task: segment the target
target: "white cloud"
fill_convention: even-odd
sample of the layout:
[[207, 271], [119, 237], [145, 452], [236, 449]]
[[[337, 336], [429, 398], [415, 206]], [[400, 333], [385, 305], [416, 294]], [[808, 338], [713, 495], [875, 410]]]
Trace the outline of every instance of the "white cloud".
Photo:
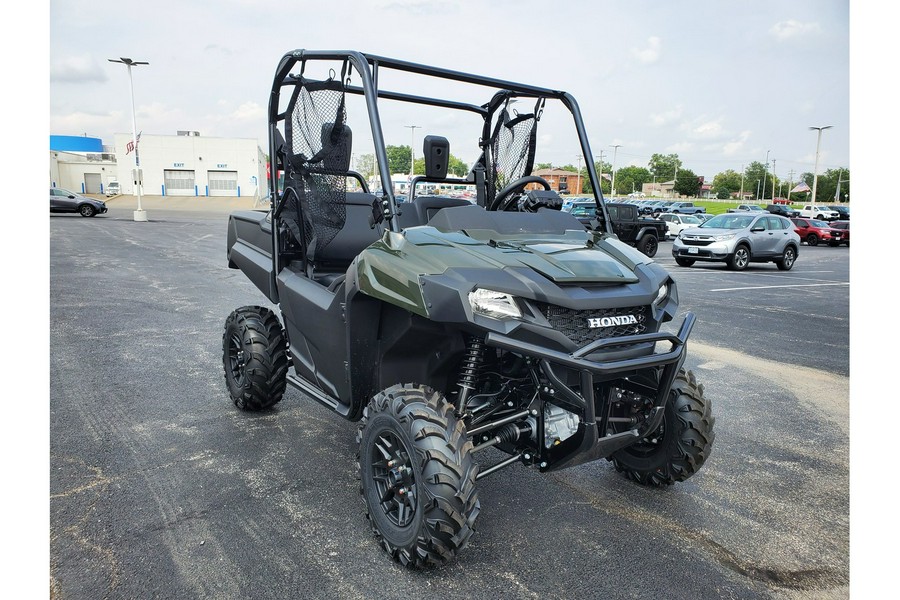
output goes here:
[[251, 121], [259, 121], [267, 119], [266, 109], [257, 103], [256, 102], [248, 101], [240, 105], [236, 110], [231, 113], [230, 117], [235, 119]]
[[651, 124], [658, 127], [666, 125], [678, 120], [681, 118], [683, 111], [683, 106], [676, 106], [676, 107], [668, 111], [662, 113], [650, 114], [650, 120]]
[[694, 148], [694, 144], [690, 142], [680, 142], [671, 145], [665, 148], [664, 153], [676, 153], [676, 154], [689, 152]]
[[743, 152], [747, 141], [749, 140], [751, 133], [748, 129], [740, 133], [737, 139], [726, 143], [722, 148], [722, 153], [726, 156], [733, 156]]
[[723, 130], [721, 122], [721, 118], [715, 120], [703, 122], [691, 128], [690, 132], [692, 137], [705, 139], [712, 138], [716, 138], [723, 134]]
[[810, 34], [818, 33], [822, 30], [818, 22], [802, 23], [795, 20], [788, 20], [777, 23], [770, 28], [769, 32], [780, 41], [782, 41]]
[[650, 36], [647, 41], [647, 47], [642, 49], [634, 48], [632, 50], [633, 56], [640, 62], [644, 64], [652, 64], [659, 60], [661, 42], [660, 38], [656, 36]]
[[50, 80], [54, 82], [85, 83], [107, 82], [108, 76], [97, 61], [89, 54], [83, 55], [71, 55], [53, 61], [50, 66]]

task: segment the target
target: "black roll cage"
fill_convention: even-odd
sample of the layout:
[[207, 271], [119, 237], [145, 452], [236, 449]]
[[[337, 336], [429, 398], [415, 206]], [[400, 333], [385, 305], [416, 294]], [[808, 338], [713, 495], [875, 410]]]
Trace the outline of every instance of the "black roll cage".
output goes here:
[[[529, 85], [353, 51], [323, 51], [298, 49], [287, 53], [282, 57], [276, 70], [268, 106], [269, 154], [274, 162], [279, 152], [277, 124], [287, 116], [278, 112], [282, 89], [299, 85], [304, 79], [291, 73], [297, 64], [301, 64], [301, 73], [307, 61], [340, 61], [349, 67], [348, 74], [355, 70], [361, 79], [361, 87], [345, 83], [344, 92], [365, 97], [375, 154], [382, 186], [381, 211], [391, 231], [400, 232], [401, 228], [397, 219], [392, 218], [399, 213], [391, 179], [377, 102], [378, 98], [471, 112], [478, 114], [485, 120], [480, 142], [483, 152], [480, 160], [482, 168], [487, 168], [493, 159], [490, 155], [491, 121], [495, 112], [513, 98], [558, 99], [572, 114], [584, 157], [593, 156], [577, 101], [568, 92]], [[379, 72], [382, 68], [493, 88], [497, 90], [487, 104], [479, 106], [467, 103], [378, 89]], [[606, 231], [612, 233], [609, 216], [606, 209], [598, 176], [591, 160], [586, 160], [587, 176], [592, 185], [595, 202]], [[281, 209], [277, 164], [273, 164], [269, 175], [270, 203], [274, 214], [279, 214]], [[280, 272], [278, 227], [272, 227], [274, 273]]]

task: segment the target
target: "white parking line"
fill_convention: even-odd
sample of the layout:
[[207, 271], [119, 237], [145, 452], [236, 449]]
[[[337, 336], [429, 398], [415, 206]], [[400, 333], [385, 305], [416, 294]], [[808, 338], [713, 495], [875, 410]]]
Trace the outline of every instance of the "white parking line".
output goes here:
[[831, 286], [850, 286], [849, 282], [845, 283], [831, 283], [809, 284], [785, 285], [762, 286], [744, 287], [723, 288], [708, 290], [714, 292], [746, 290], [771, 289], [780, 288], [814, 287]]

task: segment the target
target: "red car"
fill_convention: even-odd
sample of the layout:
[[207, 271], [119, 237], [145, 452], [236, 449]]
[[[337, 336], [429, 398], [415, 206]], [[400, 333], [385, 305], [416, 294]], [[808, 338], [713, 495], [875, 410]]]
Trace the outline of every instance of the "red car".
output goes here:
[[845, 231], [840, 229], [833, 229], [832, 226], [825, 222], [820, 220], [804, 218], [792, 218], [795, 228], [802, 241], [806, 242], [810, 246], [814, 246], [818, 245], [820, 241], [835, 246], [843, 242]]
[[842, 236], [840, 241], [833, 241], [828, 244], [832, 246], [836, 246], [842, 243], [846, 244], [849, 248], [850, 243], [849, 236], [849, 222], [850, 221], [846, 220], [832, 222], [830, 225], [832, 229], [839, 229], [844, 232]]

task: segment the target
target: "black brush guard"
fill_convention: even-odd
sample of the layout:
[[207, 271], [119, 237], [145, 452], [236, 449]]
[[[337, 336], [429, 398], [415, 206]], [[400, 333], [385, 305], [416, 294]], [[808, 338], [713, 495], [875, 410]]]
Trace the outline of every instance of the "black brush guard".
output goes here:
[[[524, 342], [490, 331], [485, 338], [485, 345], [513, 352], [538, 362], [544, 375], [553, 387], [552, 403], [583, 414], [584, 435], [579, 446], [554, 462], [540, 460], [540, 471], [552, 471], [607, 457], [619, 450], [635, 443], [660, 426], [673, 382], [686, 357], [686, 343], [697, 318], [692, 312], [687, 312], [677, 334], [660, 332], [597, 340], [570, 354]], [[598, 432], [607, 430], [606, 414], [598, 421], [595, 410], [594, 383], [616, 379], [638, 370], [662, 367], [655, 399], [648, 419], [638, 426], [627, 431], [600, 437]], [[668, 342], [672, 344], [671, 350], [638, 357], [598, 362], [585, 357], [598, 352], [647, 343]], [[564, 383], [554, 370], [554, 364], [580, 372], [580, 391], [576, 391]], [[494, 468], [481, 472], [481, 476], [494, 472]], [[523, 453], [513, 459], [529, 458]], [[542, 447], [542, 442], [539, 435], [538, 445]], [[515, 462], [509, 458], [505, 463]]]

